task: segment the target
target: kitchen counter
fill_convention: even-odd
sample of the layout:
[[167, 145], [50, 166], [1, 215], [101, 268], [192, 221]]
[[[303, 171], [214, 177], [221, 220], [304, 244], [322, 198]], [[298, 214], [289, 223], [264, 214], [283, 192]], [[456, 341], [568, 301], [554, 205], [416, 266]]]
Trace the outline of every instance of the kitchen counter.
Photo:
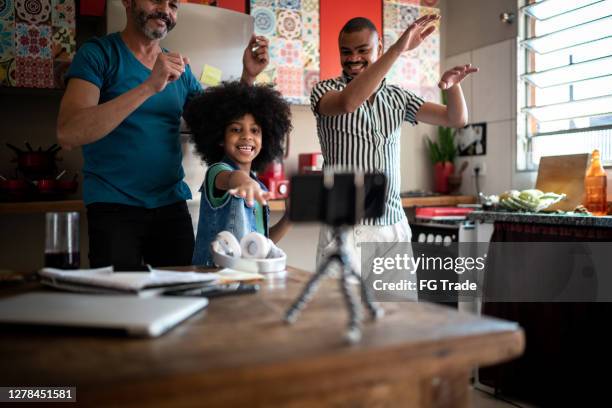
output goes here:
[[612, 228], [612, 216], [605, 216], [569, 215], [559, 214], [511, 212], [483, 211], [475, 211], [468, 215], [468, 219], [473, 221], [488, 222], [507, 222], [544, 224], [570, 226], [595, 227]]
[[[402, 197], [402, 206], [405, 208], [420, 206], [455, 206], [459, 204], [472, 204], [476, 203], [476, 197], [464, 195], [442, 195], [438, 196], [412, 197]], [[269, 204], [271, 211], [284, 211], [285, 207], [284, 200], [271, 200]]]
[[[0, 202], [0, 214], [26, 214], [52, 212], [73, 211], [84, 212], [85, 206], [82, 200], [63, 200], [61, 201], [44, 201], [22, 202]], [[445, 196], [411, 197], [402, 198], [402, 204], [404, 208], [419, 206], [454, 206], [458, 204], [472, 204], [476, 202], [476, 198], [473, 196], [449, 195]], [[270, 200], [269, 205], [271, 211], [285, 211], [285, 204], [284, 200]]]

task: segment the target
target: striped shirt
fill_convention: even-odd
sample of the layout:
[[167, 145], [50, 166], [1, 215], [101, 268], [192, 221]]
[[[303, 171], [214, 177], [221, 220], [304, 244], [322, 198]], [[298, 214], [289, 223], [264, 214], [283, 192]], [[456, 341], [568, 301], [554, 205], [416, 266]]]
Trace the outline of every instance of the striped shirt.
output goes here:
[[414, 125], [418, 123], [415, 115], [425, 101], [409, 91], [394, 85], [388, 85], [384, 79], [376, 92], [373, 102], [365, 101], [355, 112], [332, 116], [320, 115], [317, 110], [318, 104], [325, 93], [331, 90], [342, 91], [352, 78], [343, 74], [343, 76], [319, 82], [313, 88], [311, 96], [311, 108], [316, 116], [318, 136], [324, 159], [324, 167], [360, 170], [366, 172], [383, 172], [388, 180], [388, 195], [383, 216], [377, 219], [363, 220], [363, 225], [391, 225], [400, 221], [405, 217], [400, 196], [400, 138], [402, 121], [407, 121]]

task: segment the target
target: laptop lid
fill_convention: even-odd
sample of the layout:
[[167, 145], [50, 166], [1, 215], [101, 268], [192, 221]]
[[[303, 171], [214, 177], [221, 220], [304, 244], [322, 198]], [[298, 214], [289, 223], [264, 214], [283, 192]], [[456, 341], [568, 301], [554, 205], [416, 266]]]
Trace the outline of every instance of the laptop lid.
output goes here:
[[0, 323], [11, 324], [37, 325], [66, 327], [122, 330], [133, 336], [155, 337], [164, 333], [198, 311], [206, 307], [209, 299], [198, 297], [152, 297], [144, 298], [127, 295], [99, 295], [46, 292], [32, 292], [0, 300]]

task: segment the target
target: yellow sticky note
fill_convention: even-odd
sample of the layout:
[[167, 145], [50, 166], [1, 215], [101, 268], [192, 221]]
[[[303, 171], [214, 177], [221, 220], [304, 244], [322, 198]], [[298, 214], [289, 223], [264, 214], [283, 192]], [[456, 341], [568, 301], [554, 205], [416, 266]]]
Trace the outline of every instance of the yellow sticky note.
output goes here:
[[222, 72], [221, 70], [215, 67], [205, 64], [201, 75], [200, 82], [208, 86], [216, 86], [221, 82]]

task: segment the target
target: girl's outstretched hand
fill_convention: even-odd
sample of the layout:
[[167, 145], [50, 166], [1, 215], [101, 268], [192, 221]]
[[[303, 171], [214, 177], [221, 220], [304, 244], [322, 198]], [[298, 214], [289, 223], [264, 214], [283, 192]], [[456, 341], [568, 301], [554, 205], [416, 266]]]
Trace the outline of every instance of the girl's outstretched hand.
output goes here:
[[470, 64], [465, 64], [467, 65], [457, 66], [447, 71], [443, 74], [439, 83], [438, 82], [438, 87], [443, 90], [449, 89], [455, 85], [460, 83], [466, 76], [473, 73], [478, 72], [479, 68], [474, 67]]
[[270, 193], [263, 190], [260, 185], [256, 181], [251, 179], [247, 181], [232, 189], [228, 190], [228, 193], [233, 195], [237, 197], [244, 198], [246, 202], [248, 207], [253, 207], [256, 201], [263, 205], [267, 205], [267, 200], [269, 199]]

